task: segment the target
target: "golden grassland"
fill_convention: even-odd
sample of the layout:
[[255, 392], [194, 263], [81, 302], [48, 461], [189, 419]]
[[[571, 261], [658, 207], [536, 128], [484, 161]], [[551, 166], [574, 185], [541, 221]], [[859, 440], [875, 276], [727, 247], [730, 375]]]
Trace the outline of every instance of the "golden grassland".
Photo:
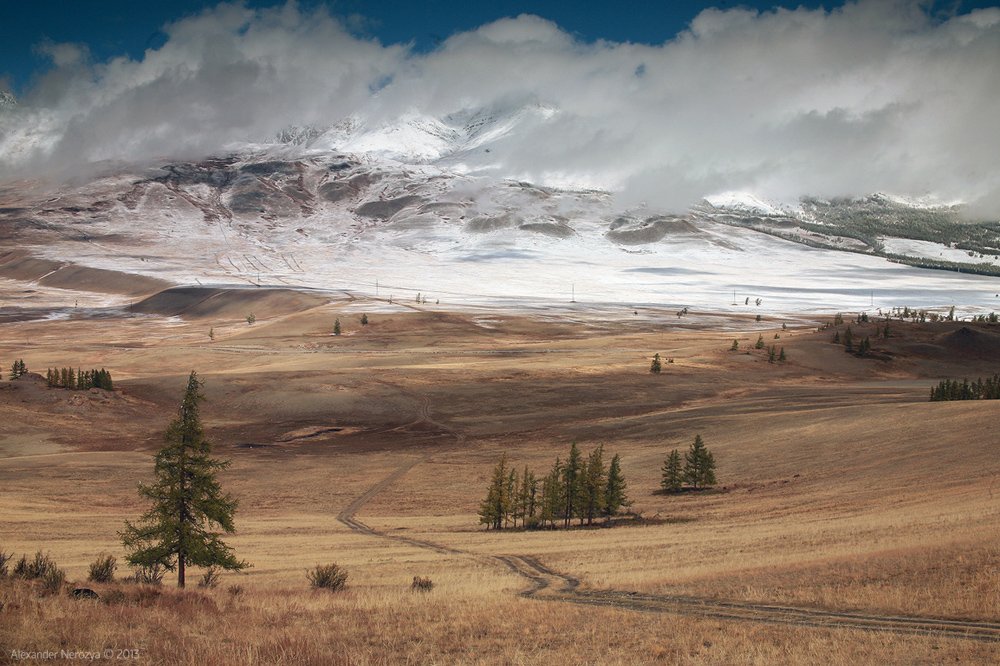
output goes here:
[[[896, 325], [889, 363], [850, 357], [811, 325], [705, 317], [690, 328], [671, 322], [549, 319], [497, 314], [483, 327], [474, 315], [425, 311], [373, 314], [367, 328], [337, 302], [290, 316], [259, 316], [258, 323], [142, 318], [5, 323], [0, 362], [23, 356], [32, 371], [63, 365], [110, 368], [120, 389], [114, 396], [47, 389], [35, 381], [4, 382], [0, 395], [0, 548], [18, 553], [49, 552], [72, 581], [84, 582], [88, 564], [102, 551], [122, 556], [115, 532], [142, 510], [134, 486], [150, 474], [152, 457], [192, 367], [206, 380], [205, 426], [218, 454], [233, 461], [221, 482], [240, 499], [236, 534], [228, 540], [254, 567], [244, 574], [225, 574], [220, 589], [147, 592], [128, 586], [125, 604], [40, 595], [26, 583], [0, 580], [0, 646], [26, 650], [140, 647], [146, 663], [987, 663], [1000, 659], [1000, 645], [956, 639], [755, 623], [601, 608], [519, 596], [529, 583], [497, 563], [497, 555], [532, 555], [554, 570], [578, 577], [583, 587], [997, 622], [1000, 617], [1000, 452], [994, 436], [1000, 402], [928, 403], [927, 389], [940, 378], [993, 374], [994, 362], [938, 344], [955, 324]], [[573, 442], [621, 454], [634, 509], [648, 519], [638, 526], [502, 533], [484, 532], [475, 513], [499, 453], [542, 474]], [[720, 485], [714, 492], [656, 495], [662, 461], [672, 448], [685, 448], [699, 432], [716, 455]], [[352, 531], [336, 516], [374, 484], [412, 463], [413, 467], [360, 508], [358, 518], [385, 535], [439, 544], [459, 552], [442, 552], [402, 540]], [[335, 561], [351, 572], [347, 591], [336, 595], [307, 589], [306, 568]], [[785, 346], [790, 362], [770, 365], [761, 353], [728, 352], [733, 337], [751, 346], [760, 331], [768, 343]], [[673, 360], [659, 377], [646, 371], [653, 351]], [[416, 574], [435, 581], [429, 594], [408, 589]], [[328, 335], [338, 315], [346, 335]]]

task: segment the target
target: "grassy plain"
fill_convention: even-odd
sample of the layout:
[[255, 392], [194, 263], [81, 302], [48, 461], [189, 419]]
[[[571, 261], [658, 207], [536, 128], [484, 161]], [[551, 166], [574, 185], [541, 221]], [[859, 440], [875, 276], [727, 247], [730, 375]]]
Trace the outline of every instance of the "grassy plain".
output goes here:
[[[232, 546], [255, 566], [245, 574], [224, 576], [219, 590], [129, 594], [130, 603], [108, 604], [39, 595], [21, 582], [0, 581], [0, 646], [18, 650], [138, 648], [145, 663], [891, 663], [996, 662], [1000, 645], [954, 638], [786, 625], [597, 607], [518, 596], [530, 583], [495, 559], [503, 555], [533, 556], [553, 570], [577, 577], [583, 590], [607, 589], [887, 615], [899, 614], [994, 622], [1000, 620], [1000, 455], [995, 434], [1000, 401], [929, 403], [928, 388], [942, 378], [977, 377], [1000, 371], [1000, 338], [990, 326], [893, 323], [893, 337], [873, 343], [883, 359], [857, 359], [831, 343], [832, 331], [815, 330], [826, 318], [778, 320], [693, 313], [580, 311], [550, 316], [339, 300], [294, 312], [259, 310], [253, 327], [238, 318], [222, 294], [217, 312], [203, 304], [188, 318], [117, 312], [2, 323], [0, 405], [0, 549], [21, 554], [47, 550], [73, 581], [85, 581], [88, 564], [102, 551], [122, 556], [115, 532], [141, 510], [134, 486], [151, 474], [152, 458], [192, 368], [205, 380], [204, 422], [217, 454], [233, 461], [221, 480], [241, 501]], [[649, 520], [627, 527], [497, 533], [480, 529], [475, 512], [500, 452], [542, 474], [573, 442], [621, 454], [634, 509]], [[662, 462], [671, 449], [686, 447], [700, 433], [719, 462], [717, 491], [670, 496], [656, 494]], [[115, 394], [48, 389], [39, 378], [6, 381], [6, 368], [21, 356], [35, 373], [49, 366], [107, 367], [117, 380]], [[304, 569], [331, 560], [350, 569], [349, 591], [334, 596], [308, 590]], [[404, 468], [410, 468], [359, 508], [356, 518], [381, 534], [355, 532], [337, 516], [370, 487]], [[758, 336], [787, 350], [788, 362], [772, 365], [753, 345]], [[436, 587], [424, 595], [408, 589], [413, 575], [430, 576]], [[658, 376], [647, 372], [653, 351], [670, 360]], [[329, 334], [339, 316], [345, 335]], [[853, 329], [874, 337], [874, 324]]]

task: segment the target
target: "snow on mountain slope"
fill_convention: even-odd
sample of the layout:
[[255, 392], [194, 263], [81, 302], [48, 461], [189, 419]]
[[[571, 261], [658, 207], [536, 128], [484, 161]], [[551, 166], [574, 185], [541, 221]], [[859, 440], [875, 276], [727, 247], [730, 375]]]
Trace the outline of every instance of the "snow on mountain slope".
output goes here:
[[[995, 307], [995, 278], [918, 269], [888, 262], [880, 257], [807, 246], [776, 237], [797, 222], [789, 211], [765, 219], [777, 228], [760, 230], [760, 199], [739, 196], [737, 204], [758, 206], [754, 213], [711, 206], [676, 216], [644, 209], [620, 210], [610, 194], [598, 191], [569, 191], [463, 173], [440, 164], [410, 163], [324, 150], [308, 145], [267, 146], [197, 163], [174, 163], [99, 179], [82, 185], [32, 193], [23, 189], [0, 191], [0, 224], [17, 244], [40, 256], [158, 277], [180, 283], [267, 284], [369, 293], [407, 299], [419, 292], [442, 302], [548, 308], [575, 300], [623, 308], [652, 306], [745, 310], [761, 313], [867, 309], [874, 290], [876, 307], [960, 305], [976, 311]], [[427, 125], [424, 133], [451, 151], [487, 131], [501, 136], [503, 123], [492, 120], [456, 136]], [[886, 206], [876, 201], [831, 207], [820, 214], [877, 215]], [[368, 131], [358, 126], [340, 129], [356, 138]]]

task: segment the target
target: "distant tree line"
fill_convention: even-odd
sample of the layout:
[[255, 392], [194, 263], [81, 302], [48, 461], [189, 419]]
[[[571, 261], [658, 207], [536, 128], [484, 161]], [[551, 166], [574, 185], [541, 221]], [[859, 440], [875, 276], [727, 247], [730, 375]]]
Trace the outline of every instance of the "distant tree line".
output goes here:
[[86, 390], [92, 388], [98, 388], [110, 391], [113, 390], [113, 381], [110, 372], [104, 369], [83, 370], [64, 367], [60, 369], [48, 368], [46, 377], [48, 388], [62, 388], [74, 390]]
[[480, 522], [490, 529], [500, 530], [509, 527], [537, 528], [563, 526], [568, 527], [573, 519], [577, 519], [580, 525], [592, 525], [597, 518], [609, 520], [631, 504], [627, 496], [627, 484], [621, 470], [621, 458], [616, 453], [609, 466], [605, 466], [603, 445], [599, 446], [585, 458], [574, 442], [565, 462], [557, 458], [546, 477], [539, 479], [526, 466], [521, 474], [508, 464], [506, 453], [502, 455], [494, 469], [487, 493], [480, 505]]
[[995, 375], [991, 378], [987, 377], [984, 381], [981, 377], [974, 382], [965, 379], [961, 382], [954, 380], [942, 380], [936, 387], [932, 387], [930, 393], [930, 401], [975, 400], [985, 400], [1000, 399], [1000, 375]]

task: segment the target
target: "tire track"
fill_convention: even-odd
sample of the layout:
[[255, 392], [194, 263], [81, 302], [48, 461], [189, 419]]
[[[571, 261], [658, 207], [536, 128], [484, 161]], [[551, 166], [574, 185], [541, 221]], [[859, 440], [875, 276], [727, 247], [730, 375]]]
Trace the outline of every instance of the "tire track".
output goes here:
[[[553, 571], [531, 555], [502, 555], [486, 556], [425, 540], [390, 534], [376, 529], [357, 519], [356, 515], [368, 501], [400, 479], [417, 465], [428, 460], [428, 455], [405, 463], [354, 500], [338, 514], [337, 519], [352, 530], [367, 535], [391, 540], [443, 554], [465, 556], [493, 565], [500, 564], [529, 582], [531, 587], [519, 593], [522, 597], [541, 600], [607, 607], [640, 612], [664, 613], [718, 620], [745, 621], [823, 629], [850, 629], [864, 631], [993, 642], [1000, 642], [1000, 623], [969, 621], [941, 618], [846, 612], [760, 603], [727, 601], [705, 597], [647, 594], [611, 589], [593, 590], [580, 588], [580, 580], [570, 575]], [[418, 420], [431, 423], [428, 401], [421, 404]]]

